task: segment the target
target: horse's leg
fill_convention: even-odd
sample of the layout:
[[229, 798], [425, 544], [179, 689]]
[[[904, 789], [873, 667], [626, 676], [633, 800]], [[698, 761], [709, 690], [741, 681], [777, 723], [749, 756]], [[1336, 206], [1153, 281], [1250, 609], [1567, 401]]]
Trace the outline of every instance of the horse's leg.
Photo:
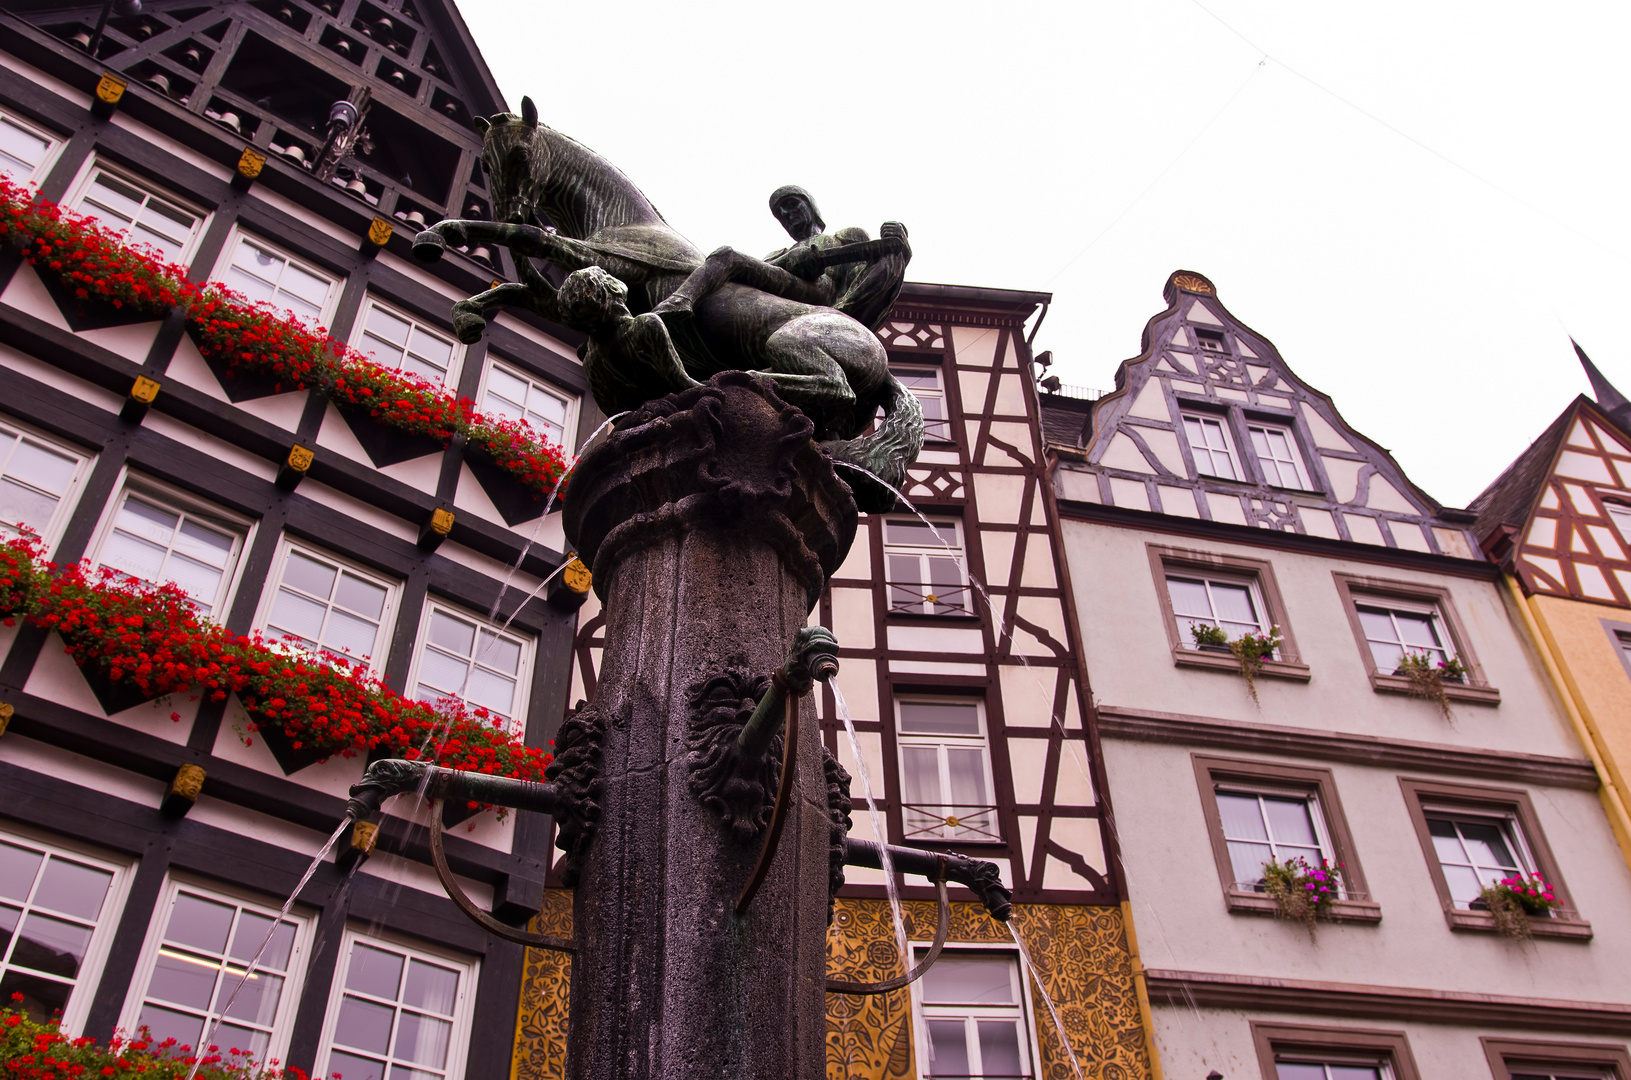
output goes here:
[[579, 241], [536, 226], [472, 220], [447, 219], [431, 226], [416, 236], [413, 245], [413, 255], [421, 261], [429, 263], [438, 261], [448, 246], [461, 247], [474, 243], [497, 244], [508, 248], [519, 257], [538, 257], [569, 270], [575, 270], [599, 264], [601, 256]]
[[855, 406], [856, 398], [848, 372], [862, 373], [886, 368], [887, 358], [877, 337], [850, 318], [833, 311], [817, 311], [789, 320], [770, 335], [763, 346], [769, 369], [750, 373], [770, 380], [790, 403], [797, 405], [814, 418], [837, 415]]
[[479, 341], [485, 330], [485, 313], [494, 307], [511, 306], [530, 310], [552, 321], [560, 321], [551, 296], [541, 295], [533, 288], [521, 282], [505, 282], [476, 295], [455, 303], [452, 309], [452, 318], [455, 334], [462, 343], [471, 344]]

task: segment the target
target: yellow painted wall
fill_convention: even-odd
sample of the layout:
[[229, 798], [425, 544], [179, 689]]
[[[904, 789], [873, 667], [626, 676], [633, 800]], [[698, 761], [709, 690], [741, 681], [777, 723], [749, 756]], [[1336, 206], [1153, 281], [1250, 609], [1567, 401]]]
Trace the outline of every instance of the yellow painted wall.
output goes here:
[[[1121, 909], [1072, 905], [1015, 905], [1014, 918], [1086, 1080], [1148, 1080], [1151, 1072]], [[899, 1080], [914, 1076], [910, 990], [872, 996], [827, 995], [828, 1080]], [[527, 949], [511, 1080], [556, 1080], [563, 1077], [571, 960], [566, 954]], [[830, 975], [857, 980], [875, 980], [900, 974], [899, 958], [885, 901], [840, 899], [837, 903], [829, 947]], [[1032, 986], [1032, 1007], [1041, 1049], [1041, 1076], [1074, 1078], [1073, 1067], [1050, 1011]], [[948, 941], [1013, 944], [1006, 928], [987, 917], [979, 904], [953, 903]], [[571, 892], [548, 889], [542, 912], [532, 928], [557, 936], [571, 936]], [[906, 903], [907, 931], [914, 941], [931, 939], [936, 915], [933, 902]]]
[[1623, 851], [1631, 862], [1631, 841], [1625, 816], [1626, 781], [1631, 772], [1631, 679], [1603, 620], [1631, 624], [1631, 611], [1559, 597], [1536, 595], [1528, 598], [1527, 605], [1563, 681], [1558, 691], [1578, 712], [1592, 744], [1584, 749], [1597, 760], [1608, 784], [1601, 792]]

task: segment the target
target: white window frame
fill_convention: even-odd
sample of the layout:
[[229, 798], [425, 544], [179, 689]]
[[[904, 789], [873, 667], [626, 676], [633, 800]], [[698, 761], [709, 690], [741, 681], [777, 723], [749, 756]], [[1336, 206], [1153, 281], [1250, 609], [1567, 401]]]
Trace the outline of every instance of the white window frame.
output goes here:
[[[94, 212], [84, 209], [84, 202], [98, 175], [105, 174], [120, 182], [140, 189], [148, 198], [170, 203], [180, 210], [196, 215], [197, 221], [178, 255], [169, 261], [182, 266], [189, 266], [207, 229], [213, 214], [192, 202], [174, 195], [167, 190], [125, 170], [113, 166], [93, 155], [82, 170], [71, 189], [71, 196], [62, 204], [76, 212], [96, 217]], [[124, 233], [132, 243], [145, 244], [130, 233], [128, 227], [102, 222], [111, 230]]]
[[[1275, 789], [1271, 787], [1259, 787], [1246, 783], [1233, 784], [1221, 779], [1214, 783], [1214, 803], [1220, 795], [1257, 799], [1260, 816], [1269, 837], [1267, 841], [1273, 859], [1283, 863], [1280, 848], [1302, 848], [1287, 841], [1278, 841], [1273, 837], [1272, 823], [1263, 806], [1264, 798], [1302, 802], [1311, 820], [1320, 859], [1329, 864], [1336, 865], [1335, 848], [1329, 833], [1317, 792]], [[1260, 843], [1250, 838], [1232, 838], [1228, 834], [1222, 806], [1218, 804], [1219, 826], [1226, 852], [1231, 838], [1244, 843]], [[1238, 881], [1233, 884], [1238, 890], [1257, 890], [1257, 883]], [[1338, 895], [1347, 898], [1347, 890], [1343, 887]]]
[[[1183, 410], [1180, 415], [1184, 437], [1190, 448], [1198, 476], [1237, 482], [1245, 481], [1239, 451], [1235, 443], [1229, 419], [1226, 415], [1194, 410]], [[1190, 423], [1200, 425], [1204, 436], [1207, 425], [1215, 425], [1224, 445], [1218, 448], [1205, 441], [1197, 447], [1189, 428]], [[1222, 455], [1229, 465], [1231, 471], [1228, 476], [1210, 470], [1216, 455]], [[1203, 468], [1201, 462], [1204, 453], [1208, 468]]]
[[35, 165], [32, 172], [27, 176], [13, 176], [14, 182], [27, 186], [37, 185], [48, 174], [66, 144], [66, 139], [21, 117], [13, 111], [0, 109], [0, 123], [9, 124], [26, 133], [47, 142], [47, 148], [40, 162]]
[[1429, 616], [1434, 631], [1441, 641], [1446, 661], [1459, 658], [1455, 638], [1450, 631], [1450, 625], [1439, 605], [1432, 601], [1414, 600], [1393, 596], [1378, 596], [1355, 591], [1353, 595], [1355, 615], [1365, 640], [1368, 661], [1372, 670], [1380, 674], [1392, 674], [1392, 671], [1383, 671], [1377, 664], [1371, 638], [1360, 617], [1361, 609], [1368, 608], [1387, 612], [1398, 641], [1390, 643], [1398, 645], [1404, 652], [1423, 652], [1423, 646], [1406, 646], [1399, 631], [1396, 617], [1398, 613]]
[[93, 567], [101, 567], [105, 548], [116, 526], [119, 512], [128, 497], [133, 495], [170, 511], [198, 519], [202, 523], [222, 531], [233, 533], [236, 538], [229, 564], [208, 617], [219, 624], [224, 622], [241, 580], [244, 554], [248, 551], [258, 524], [253, 520], [220, 508], [178, 488], [134, 473], [126, 466], [98, 524], [91, 549], [90, 561]]
[[[904, 360], [890, 360], [890, 372], [898, 378], [901, 372], [908, 371], [914, 374], [931, 374], [937, 383], [933, 389], [907, 388], [921, 402], [927, 398], [940, 401], [943, 419], [925, 419], [925, 441], [954, 443], [956, 439], [951, 420], [944, 370], [941, 365], [927, 362], [916, 362]], [[943, 435], [933, 434], [937, 425], [943, 428]]]
[[[518, 734], [524, 732], [528, 721], [534, 655], [537, 649], [537, 639], [531, 635], [505, 629], [482, 616], [453, 604], [427, 596], [416, 638], [405, 697], [411, 700], [416, 698], [423, 655], [430, 646], [429, 631], [433, 614], [438, 611], [458, 620], [474, 624], [478, 628], [475, 661], [480, 667], [479, 630], [487, 630], [502, 638], [507, 638], [520, 645], [520, 660], [516, 676], [517, 688], [515, 707], [509, 719], [502, 722], [506, 730]], [[476, 707], [467, 701], [471, 708]]]
[[313, 559], [334, 564], [342, 570], [352, 572], [386, 588], [386, 596], [381, 615], [375, 653], [368, 661], [366, 667], [369, 674], [377, 676], [382, 672], [389, 652], [402, 590], [402, 582], [382, 575], [356, 562], [313, 544], [301, 541], [284, 534], [280, 539], [272, 565], [266, 578], [253, 626], [268, 637], [268, 644], [297, 651], [300, 655], [323, 661], [326, 655], [323, 651], [308, 651], [293, 643], [281, 647], [280, 640], [273, 642], [267, 626], [290, 552], [297, 551]]
[[[1303, 491], [1313, 490], [1311, 478], [1297, 441], [1294, 429], [1288, 424], [1247, 419], [1248, 438], [1266, 485], [1278, 488]], [[1258, 445], [1258, 434], [1263, 434], [1265, 445], [1269, 444], [1268, 435], [1273, 434], [1284, 438], [1290, 455], [1289, 459], [1281, 459], [1270, 454], [1266, 455]], [[1295, 483], [1289, 484], [1278, 482], [1287, 468], [1292, 472]], [[1274, 476], [1269, 475], [1272, 467]]]
[[[112, 873], [112, 877], [86, 951], [86, 957], [62, 1014], [60, 1029], [66, 1036], [77, 1037], [81, 1032], [102, 974], [106, 959], [123, 913], [134, 871], [134, 861], [117, 860], [88, 847], [55, 835], [5, 822], [0, 824], [0, 839], [17, 845], [36, 849]], [[0, 966], [0, 971], [9, 970], [7, 966]]]
[[[1221, 329], [1215, 329], [1196, 326], [1191, 326], [1194, 337], [1195, 347], [1204, 354], [1229, 356], [1229, 348], [1226, 333]], [[1206, 343], [1210, 341], [1216, 343], [1216, 349]]]
[[[1000, 804], [995, 790], [989, 727], [984, 699], [975, 696], [903, 694], [894, 698], [895, 729], [903, 826], [907, 843], [944, 842], [1001, 844], [1003, 839], [999, 816]], [[948, 815], [959, 820], [957, 825], [946, 823], [924, 827], [913, 821], [907, 821], [906, 794], [906, 756], [903, 751], [908, 747], [936, 749], [940, 789], [943, 796], [952, 794], [947, 750], [978, 748], [989, 804], [967, 807], [979, 811], [973, 823], [966, 825], [961, 822], [970, 815]], [[977, 735], [906, 733], [902, 727], [902, 704], [938, 704], [974, 705], [979, 731]], [[939, 803], [942, 810], [958, 810], [963, 804]]]
[[[445, 1080], [462, 1080], [469, 1054], [474, 1004], [480, 971], [480, 959], [454, 953], [397, 935], [381, 933], [365, 933], [349, 926], [342, 939], [326, 1012], [313, 1076], [330, 1076], [329, 1059], [335, 1047], [335, 1036], [354, 944], [360, 943], [460, 970], [460, 983], [454, 1007]], [[396, 1069], [394, 1052], [387, 1073], [381, 1080], [390, 1080]], [[393, 1015], [392, 1050], [397, 1023]], [[399, 999], [396, 1005], [399, 1016], [401, 1004]], [[412, 1063], [400, 1067], [413, 1069]]]
[[[1017, 1008], [1020, 1014], [1030, 1056], [1030, 1080], [1040, 1080], [1043, 1074], [1040, 1056], [1036, 1017], [1031, 1004], [1030, 986], [1031, 974], [1019, 950], [993, 943], [970, 943], [958, 942], [948, 948], [948, 952], [966, 954], [989, 953], [1011, 960], [1018, 977]], [[913, 1060], [918, 1080], [933, 1080], [929, 1069], [927, 1019], [954, 1019], [953, 1009], [963, 1009], [966, 1016], [977, 1019], [980, 1012], [992, 1017], [1011, 1018], [1015, 1006], [966, 1006], [962, 1007], [926, 1006], [924, 1000], [925, 985], [921, 979], [910, 983], [914, 1044]], [[933, 945], [928, 941], [915, 941], [908, 943], [915, 959]]]
[[[495, 369], [502, 369], [504, 373], [529, 384], [529, 397], [533, 391], [544, 393], [565, 403], [565, 414], [562, 425], [562, 434], [556, 443], [569, 452], [576, 438], [580, 401], [579, 397], [533, 374], [516, 364], [507, 362], [496, 356], [492, 356], [490, 362], [485, 366], [477, 398], [481, 412], [490, 415], [504, 415], [486, 407], [486, 400], [490, 387], [490, 376]], [[538, 432], [546, 438], [551, 438], [547, 432]]]
[[[327, 327], [332, 319], [346, 279], [293, 254], [283, 246], [270, 242], [235, 223], [210, 278], [211, 282], [228, 285], [227, 277], [240, 246], [245, 243], [264, 249], [267, 253], [283, 259], [315, 277], [328, 279], [329, 287], [318, 314], [313, 321], [318, 326]], [[279, 305], [275, 297], [271, 304], [281, 310], [292, 310]]]
[[[1221, 585], [1246, 589], [1258, 617], [1255, 633], [1265, 635], [1273, 625], [1259, 581], [1254, 577], [1210, 573], [1199, 568], [1168, 566], [1165, 571], [1162, 582], [1177, 625], [1180, 643], [1185, 649], [1196, 650], [1200, 647], [1194, 640], [1191, 627], [1203, 623], [1198, 617], [1179, 612], [1171, 593], [1171, 582], [1174, 578], [1186, 581], [1198, 581], [1205, 587], [1213, 618], [1204, 625], [1223, 627], [1218, 618], [1218, 607], [1212, 591], [1214, 586]], [[1280, 659], [1279, 649], [1270, 654], [1271, 659]], [[1232, 641], [1241, 635], [1231, 635]]]
[[[929, 614], [976, 614], [972, 585], [968, 577], [966, 537], [963, 520], [958, 517], [930, 517], [933, 527], [938, 531], [950, 525], [956, 536], [955, 550], [939, 543], [925, 544], [891, 543], [888, 538], [890, 522], [896, 520], [922, 529], [923, 523], [913, 516], [909, 515], [886, 515], [882, 518], [884, 583], [888, 613]], [[958, 588], [962, 603], [950, 603], [939, 598], [939, 594], [925, 591], [922, 601], [896, 601], [893, 591], [897, 584], [906, 585], [911, 583], [895, 583], [890, 580], [889, 561], [892, 557], [914, 557], [918, 558], [920, 580], [916, 584], [926, 590], [935, 586], [930, 581], [928, 558], [953, 559], [958, 575]]]
[[[1457, 839], [1465, 845], [1459, 826], [1462, 821], [1490, 824], [1500, 827], [1518, 864], [1517, 873], [1527, 875], [1538, 871], [1540, 867], [1532, 852], [1522, 824], [1516, 813], [1488, 808], [1471, 809], [1451, 803], [1424, 801], [1421, 808], [1423, 822], [1429, 824], [1433, 817], [1448, 818], [1457, 824]], [[1447, 892], [1452, 888], [1442, 859], [1434, 842], [1433, 855], [1443, 876]], [[1480, 869], [1500, 870], [1505, 875], [1505, 868], [1492, 867], [1486, 868], [1470, 862], [1453, 864], [1470, 868], [1477, 874]], [[1451, 892], [1451, 898], [1457, 910], [1467, 910], [1471, 901], [1456, 900]], [[1437, 841], [1435, 837], [1429, 833], [1429, 840]]]
[[1276, 1052], [1274, 1059], [1277, 1071], [1280, 1064], [1310, 1065], [1323, 1068], [1325, 1077], [1329, 1080], [1331, 1066], [1354, 1066], [1375, 1068], [1381, 1080], [1394, 1080], [1395, 1073], [1392, 1067], [1391, 1056], [1384, 1053], [1380, 1056], [1362, 1053], [1348, 1053], [1337, 1050], [1322, 1052], [1310, 1050], [1305, 1052]]
[[[129, 1034], [136, 1031], [174, 903], [181, 892], [185, 891], [275, 920], [280, 912], [277, 901], [189, 876], [170, 876], [152, 913], [137, 967], [127, 994], [118, 1027]], [[281, 1060], [286, 1056], [300, 999], [317, 917], [300, 905], [295, 905], [284, 918], [297, 926], [282, 994], [273, 1023], [266, 1058]], [[233, 984], [229, 974], [217, 991], [222, 1008]], [[219, 1016], [213, 1006], [206, 1015], [204, 1031], [208, 1035], [211, 1019]]]
[[[0, 416], [0, 434], [11, 435], [36, 442], [50, 450], [77, 459], [74, 473], [53, 511], [50, 521], [37, 531], [48, 555], [52, 554], [77, 506], [78, 500], [95, 458], [94, 454], [45, 434], [31, 425], [19, 422], [8, 416]], [[0, 525], [0, 537], [10, 538], [20, 534], [10, 525]], [[11, 458], [0, 459], [0, 476], [4, 475]]]
[[[452, 345], [447, 368], [441, 386], [450, 393], [456, 392], [466, 348], [454, 335], [435, 324], [370, 292], [365, 295], [359, 308], [349, 344], [352, 349], [366, 357], [371, 354], [365, 339], [370, 310], [375, 307], [412, 325], [430, 335], [443, 339]], [[379, 364], [383, 367], [411, 375], [400, 362], [394, 365]]]

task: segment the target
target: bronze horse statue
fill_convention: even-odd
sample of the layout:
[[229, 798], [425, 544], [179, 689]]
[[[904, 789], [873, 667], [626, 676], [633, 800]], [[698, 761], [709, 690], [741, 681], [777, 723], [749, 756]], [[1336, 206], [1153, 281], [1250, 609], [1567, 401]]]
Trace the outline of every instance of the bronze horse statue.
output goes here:
[[414, 242], [415, 257], [433, 262], [448, 245], [499, 244], [512, 250], [521, 281], [503, 283], [453, 306], [454, 330], [466, 344], [479, 339], [485, 328], [484, 313], [497, 306], [516, 305], [590, 333], [531, 260], [536, 257], [572, 273], [599, 268], [627, 289], [627, 310], [613, 297], [627, 325], [632, 311], [643, 341], [660, 335], [679, 363], [648, 365], [621, 383], [628, 391], [612, 396], [591, 378], [597, 402], [608, 415], [648, 399], [683, 390], [724, 370], [744, 370], [772, 381], [783, 398], [806, 413], [816, 426], [816, 436], [837, 464], [858, 466], [842, 472], [863, 511], [880, 512], [893, 508], [896, 496], [866, 474], [898, 489], [924, 440], [921, 408], [911, 392], [889, 373], [885, 349], [871, 328], [837, 309], [798, 301], [735, 282], [728, 282], [699, 301], [691, 318], [667, 325], [648, 313], [705, 263], [702, 253], [670, 226], [645, 196], [619, 169], [586, 147], [540, 123], [532, 99], [524, 97], [521, 114], [502, 113], [476, 123], [484, 138], [482, 157], [493, 207], [493, 221], [443, 220], [419, 235]]

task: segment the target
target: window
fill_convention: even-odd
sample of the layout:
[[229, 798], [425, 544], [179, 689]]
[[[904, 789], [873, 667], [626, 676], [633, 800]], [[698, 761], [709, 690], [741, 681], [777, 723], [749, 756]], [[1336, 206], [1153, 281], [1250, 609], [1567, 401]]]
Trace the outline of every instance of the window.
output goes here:
[[1251, 1021], [1251, 1030], [1264, 1080], [1421, 1080], [1404, 1032], [1336, 1027], [1320, 1027]]
[[1457, 616], [1449, 591], [1436, 584], [1375, 579], [1337, 572], [1333, 575], [1347, 610], [1354, 635], [1374, 690], [1381, 692], [1419, 693], [1414, 682], [1400, 669], [1406, 654], [1426, 657], [1431, 667], [1457, 660], [1463, 673], [1442, 673], [1442, 687], [1446, 699], [1458, 702], [1493, 705], [1500, 703], [1500, 692], [1487, 683]]
[[421, 322], [370, 299], [364, 306], [361, 327], [353, 346], [385, 368], [398, 369], [438, 385], [452, 385], [454, 380], [455, 343], [451, 337]]
[[49, 548], [58, 539], [72, 508], [70, 496], [87, 472], [88, 459], [85, 455], [44, 439], [14, 425], [0, 423], [0, 535], [13, 538], [25, 527], [39, 535]]
[[1624, 1044], [1593, 1044], [1532, 1040], [1518, 1040], [1485, 1036], [1481, 1039], [1495, 1080], [1626, 1080], [1631, 1077], [1631, 1055]]
[[223, 283], [253, 300], [270, 303], [276, 308], [289, 311], [309, 323], [318, 324], [329, 318], [331, 301], [336, 293], [338, 282], [333, 276], [284, 254], [267, 243], [239, 234], [227, 244], [228, 255], [216, 275]]
[[474, 964], [348, 932], [344, 943], [327, 1020], [323, 1052], [319, 1053], [320, 1068], [313, 1075], [341, 1074], [344, 1080], [458, 1080], [463, 1070], [470, 1021], [469, 1008], [475, 980]]
[[430, 701], [455, 698], [492, 713], [514, 730], [524, 726], [534, 643], [523, 636], [499, 630], [482, 620], [434, 603], [427, 605], [420, 632], [411, 693], [417, 700]]
[[954, 442], [939, 367], [899, 366], [891, 365], [891, 373], [910, 390], [920, 403], [924, 416], [925, 429], [924, 433], [926, 441]]
[[[121, 1026], [131, 1031], [146, 1025], [159, 1042], [172, 1037], [183, 1047], [198, 1048], [210, 1024], [220, 1020], [211, 1037], [211, 1045], [247, 1051], [260, 1063], [285, 1052], [297, 1002], [311, 927], [308, 917], [292, 915], [279, 920], [277, 908], [246, 902], [210, 890], [170, 881], [157, 908], [136, 986]], [[265, 941], [266, 946], [253, 973], [244, 981], [244, 972]]]
[[1253, 423], [1248, 425], [1250, 440], [1265, 482], [1271, 486], [1306, 490], [1310, 488], [1293, 433], [1289, 428], [1274, 425]]
[[1560, 870], [1546, 842], [1528, 793], [1515, 789], [1493, 788], [1405, 778], [1399, 781], [1449, 927], [1455, 930], [1495, 930], [1494, 919], [1484, 908], [1479, 895], [1484, 888], [1515, 873], [1539, 872], [1551, 887], [1562, 906], [1547, 917], [1531, 917], [1529, 926], [1536, 936], [1590, 939], [1592, 927], [1573, 910]]
[[289, 642], [303, 648], [377, 668], [382, 657], [385, 632], [396, 603], [397, 586], [317, 551], [285, 543], [272, 578], [276, 583], [262, 621], [267, 638]]
[[32, 1018], [44, 1022], [60, 1011], [64, 1032], [77, 1032], [83, 1023], [122, 904], [125, 870], [119, 865], [12, 834], [0, 835], [0, 1001], [11, 1006], [14, 993], [24, 995], [20, 1006]]
[[200, 514], [196, 509], [173, 498], [128, 487], [120, 492], [94, 562], [144, 582], [175, 584], [184, 590], [202, 614], [221, 618], [246, 531], [241, 525], [228, 525], [215, 516]]
[[507, 365], [496, 362], [489, 367], [481, 407], [484, 412], [527, 423], [539, 434], [558, 445], [566, 446], [575, 403], [571, 398]]
[[1316, 867], [1322, 862], [1341, 866], [1342, 887], [1332, 915], [1344, 921], [1378, 922], [1381, 909], [1369, 899], [1363, 869], [1340, 803], [1333, 772], [1324, 768], [1197, 754], [1193, 756], [1203, 815], [1229, 910], [1242, 913], [1275, 914], [1276, 905], [1260, 886], [1263, 865], [1272, 858], [1282, 863], [1299, 857]]
[[1233, 480], [1240, 478], [1235, 465], [1232, 445], [1222, 417], [1187, 414], [1182, 415], [1185, 434], [1190, 446], [1197, 471], [1200, 475]]
[[[914, 986], [919, 1026], [919, 1070], [922, 1077], [1027, 1079], [1036, 1075], [1037, 1054], [1024, 1004], [1024, 984], [1018, 956], [1003, 950], [947, 950]], [[920, 960], [927, 950], [916, 949]]]
[[1269, 629], [1263, 615], [1263, 605], [1254, 583], [1248, 580], [1170, 575], [1165, 579], [1173, 611], [1190, 646], [1194, 645], [1192, 627], [1216, 626], [1222, 628], [1232, 640], [1248, 633], [1257, 633]]
[[1609, 517], [1624, 539], [1631, 543], [1631, 506], [1615, 502], [1604, 500], [1604, 506], [1608, 513]]
[[897, 701], [900, 764], [902, 777], [904, 839], [909, 841], [1001, 842], [987, 748], [981, 704], [969, 699], [906, 699]]
[[1194, 332], [1201, 348], [1207, 351], [1221, 353], [1226, 352], [1225, 339], [1223, 333], [1219, 331], [1195, 327]]
[[914, 517], [886, 517], [884, 521], [884, 543], [890, 612], [945, 615], [974, 613], [962, 566], [963, 552], [960, 523], [954, 520], [940, 520], [927, 523]]
[[172, 263], [184, 263], [192, 253], [195, 242], [201, 233], [205, 215], [154, 193], [101, 167], [95, 167], [82, 187], [74, 208], [96, 218], [111, 229], [128, 232], [134, 241], [155, 247], [165, 260]]
[[41, 179], [52, 156], [59, 144], [57, 139], [10, 115], [0, 113], [0, 174], [19, 184], [30, 184]]

